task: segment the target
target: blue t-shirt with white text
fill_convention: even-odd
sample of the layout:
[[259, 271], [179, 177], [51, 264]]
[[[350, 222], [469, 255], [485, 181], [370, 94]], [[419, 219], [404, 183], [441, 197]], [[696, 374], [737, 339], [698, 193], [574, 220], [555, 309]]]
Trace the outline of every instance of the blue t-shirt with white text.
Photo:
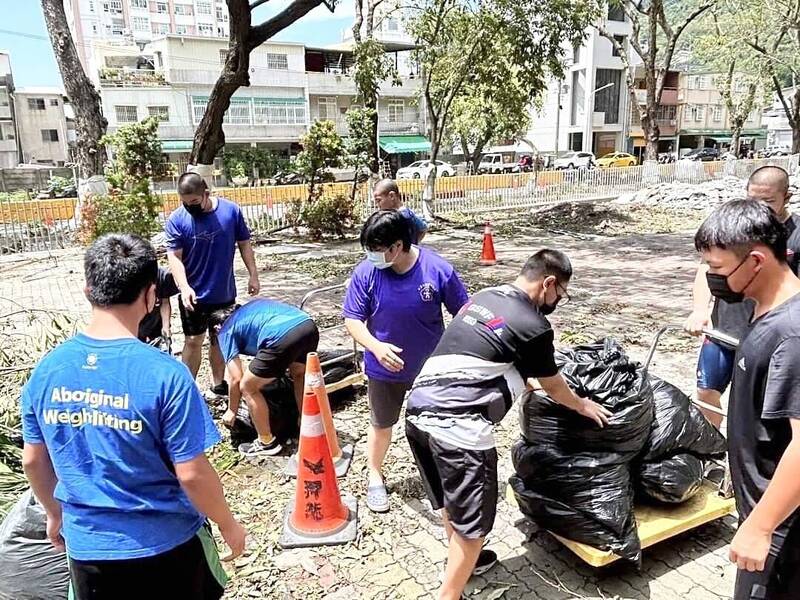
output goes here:
[[365, 322], [370, 333], [380, 341], [390, 343], [402, 349], [400, 356], [405, 365], [398, 374], [384, 368], [370, 351], [365, 351], [365, 371], [368, 376], [378, 380], [410, 384], [416, 378], [423, 364], [435, 348], [444, 331], [442, 305], [454, 317], [468, 299], [467, 291], [452, 265], [428, 248], [420, 247], [418, 260], [408, 272], [399, 275], [391, 268], [377, 269], [367, 260], [362, 261], [355, 269], [347, 289], [343, 311], [344, 317]]
[[182, 206], [171, 213], [165, 226], [166, 244], [170, 251], [182, 251], [182, 261], [185, 267], [188, 284], [195, 292], [199, 304], [224, 304], [233, 302], [236, 296], [233, 263], [236, 246], [238, 242], [250, 240], [250, 233], [238, 204], [218, 197], [216, 209], [194, 217]]
[[241, 354], [254, 357], [260, 348], [265, 348], [276, 343], [295, 327], [312, 319], [307, 313], [291, 305], [268, 299], [259, 298], [252, 300], [235, 311], [225, 322], [218, 335], [220, 351], [226, 363]]
[[409, 229], [411, 234], [411, 243], [415, 245], [419, 243], [421, 235], [428, 231], [428, 226], [426, 221], [409, 208], [404, 206], [399, 209], [399, 211], [405, 218], [409, 225]]
[[41, 360], [23, 389], [21, 403], [24, 442], [46, 445], [58, 480], [54, 495], [63, 508], [63, 533], [69, 557], [78, 560], [125, 560], [157, 555], [172, 549], [192, 538], [205, 520], [185, 495], [174, 472], [174, 464], [194, 459], [221, 439], [195, 382], [183, 363], [135, 339], [98, 340], [80, 333], [55, 348]]

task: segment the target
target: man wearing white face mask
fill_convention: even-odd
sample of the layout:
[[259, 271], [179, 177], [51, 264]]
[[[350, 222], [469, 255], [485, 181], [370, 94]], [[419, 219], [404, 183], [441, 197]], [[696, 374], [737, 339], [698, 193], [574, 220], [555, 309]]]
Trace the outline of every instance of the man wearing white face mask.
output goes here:
[[368, 475], [367, 506], [376, 513], [389, 511], [388, 497], [382, 473], [382, 465], [391, 441], [392, 426], [398, 421], [405, 395], [426, 360], [436, 346], [444, 330], [442, 306], [455, 316], [468, 299], [466, 289], [452, 266], [431, 250], [411, 245], [409, 227], [404, 216], [395, 210], [381, 210], [368, 217], [361, 233], [361, 243], [368, 257], [356, 267], [348, 287], [343, 311], [347, 328], [353, 338], [365, 348], [365, 368], [369, 381], [368, 388], [371, 422], [367, 437]]

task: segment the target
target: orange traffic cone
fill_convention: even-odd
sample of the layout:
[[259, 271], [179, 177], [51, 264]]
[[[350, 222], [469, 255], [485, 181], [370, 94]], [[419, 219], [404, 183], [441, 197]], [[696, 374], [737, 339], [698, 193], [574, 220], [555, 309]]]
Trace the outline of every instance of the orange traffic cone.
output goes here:
[[[336, 474], [340, 478], [345, 476], [351, 463], [353, 455], [353, 445], [348, 445], [343, 448], [339, 445], [337, 433], [333, 423], [332, 414], [319, 358], [315, 351], [307, 355], [305, 378], [305, 393], [315, 392], [319, 403], [319, 407]], [[297, 453], [288, 460], [285, 473], [292, 477], [297, 476], [298, 466]]]
[[493, 236], [490, 223], [487, 220], [484, 231], [483, 242], [480, 263], [481, 265], [488, 266], [495, 265], [497, 261], [493, 241]]
[[357, 506], [355, 498], [349, 497], [343, 500], [340, 494], [316, 392], [307, 391], [304, 398], [299, 447], [299, 465], [294, 503], [288, 506], [285, 514], [283, 531], [279, 544], [285, 548], [342, 544], [354, 540], [357, 532]]

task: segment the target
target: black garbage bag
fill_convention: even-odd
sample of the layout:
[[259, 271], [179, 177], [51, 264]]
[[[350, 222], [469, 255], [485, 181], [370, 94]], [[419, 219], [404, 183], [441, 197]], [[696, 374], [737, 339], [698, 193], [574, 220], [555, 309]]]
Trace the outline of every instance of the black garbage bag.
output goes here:
[[512, 458], [517, 474], [509, 479], [520, 509], [527, 518], [543, 528], [569, 539], [587, 544], [600, 549], [609, 550], [638, 565], [641, 559], [641, 551], [633, 510], [633, 491], [630, 479], [629, 458], [626, 454], [604, 453], [581, 453], [564, 456], [553, 446], [528, 444], [520, 439], [512, 448]]
[[612, 414], [607, 425], [601, 428], [592, 421], [542, 395], [529, 392], [523, 398], [519, 407], [522, 436], [532, 444], [557, 444], [564, 456], [580, 452], [625, 452], [634, 454], [641, 451], [650, 433], [653, 416], [653, 400], [648, 380], [643, 381], [643, 372], [639, 365], [628, 358], [615, 340], [608, 338], [595, 343], [556, 353], [556, 360], [567, 383], [579, 396], [588, 397], [606, 407]]
[[653, 462], [662, 458], [684, 453], [690, 453], [700, 458], [719, 458], [726, 452], [726, 441], [723, 435], [705, 418], [701, 412], [682, 391], [670, 383], [651, 375], [650, 381], [653, 392], [655, 416], [642, 458], [643, 462]]
[[[294, 393], [293, 382], [287, 375], [263, 387], [261, 391], [268, 403], [270, 427], [273, 435], [282, 443], [299, 436], [299, 414]], [[257, 436], [246, 404], [242, 399], [237, 412], [237, 417], [231, 432], [231, 444], [236, 449], [240, 444], [253, 441]], [[354, 373], [355, 368], [352, 360], [346, 360], [323, 367], [323, 374], [326, 384], [335, 383]], [[342, 405], [347, 398], [352, 396], [353, 388], [345, 388], [329, 395], [332, 410]], [[343, 355], [349, 351], [319, 351], [320, 363]]]
[[636, 477], [636, 488], [637, 494], [645, 499], [654, 500], [662, 503], [677, 504], [684, 502], [694, 496], [702, 488], [704, 475], [704, 464], [703, 460], [691, 454], [683, 453], [654, 462], [641, 464]]
[[56, 551], [46, 536], [46, 518], [44, 509], [34, 497], [32, 491], [28, 490], [18, 500], [0, 524], [0, 596], [0, 600], [66, 600], [68, 596], [69, 582], [69, 571], [66, 553]]

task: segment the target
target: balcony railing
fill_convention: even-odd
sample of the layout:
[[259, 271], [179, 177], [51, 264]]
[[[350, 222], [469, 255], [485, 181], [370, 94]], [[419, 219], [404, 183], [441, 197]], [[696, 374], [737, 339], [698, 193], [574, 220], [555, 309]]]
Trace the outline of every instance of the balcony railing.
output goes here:
[[[387, 117], [380, 115], [378, 122], [378, 129], [380, 134], [396, 134], [400, 135], [405, 134], [414, 135], [418, 135], [422, 132], [423, 128], [420, 120], [389, 121]], [[349, 135], [349, 130], [347, 124], [346, 119], [342, 118], [330, 119], [323, 119], [318, 116], [313, 116], [312, 121], [326, 120], [334, 122], [338, 134], [344, 136]]]
[[128, 69], [102, 68], [99, 73], [101, 85], [105, 87], [160, 87], [168, 85], [163, 72], [159, 71], [139, 69]]

